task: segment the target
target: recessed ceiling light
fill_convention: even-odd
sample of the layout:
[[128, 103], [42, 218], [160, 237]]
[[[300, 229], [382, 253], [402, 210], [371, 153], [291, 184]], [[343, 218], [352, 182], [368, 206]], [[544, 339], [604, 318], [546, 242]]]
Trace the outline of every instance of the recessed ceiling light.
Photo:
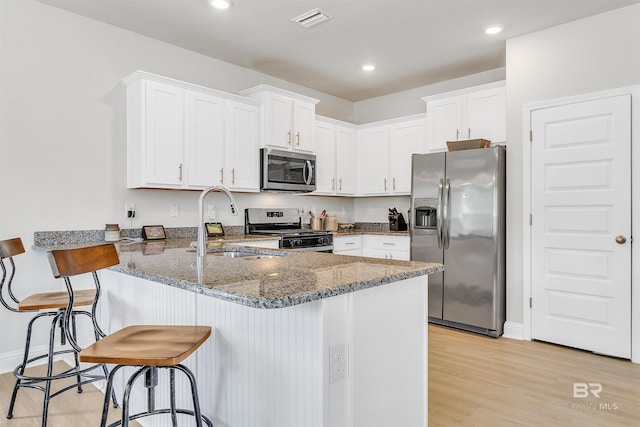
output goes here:
[[366, 64], [362, 65], [362, 70], [365, 71], [374, 71], [376, 69], [375, 65], [371, 64]]
[[494, 35], [499, 33], [504, 29], [500, 26], [490, 26], [485, 29], [485, 33], [489, 35]]
[[211, 4], [214, 8], [221, 9], [226, 9], [230, 7], [230, 2], [226, 0], [211, 0]]

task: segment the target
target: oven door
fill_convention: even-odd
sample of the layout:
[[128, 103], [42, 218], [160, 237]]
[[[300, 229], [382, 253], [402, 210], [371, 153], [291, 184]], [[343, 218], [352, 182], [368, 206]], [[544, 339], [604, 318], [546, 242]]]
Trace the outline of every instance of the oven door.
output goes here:
[[313, 192], [316, 188], [316, 156], [312, 154], [298, 153], [268, 148], [263, 148], [261, 151], [261, 191], [296, 192]]

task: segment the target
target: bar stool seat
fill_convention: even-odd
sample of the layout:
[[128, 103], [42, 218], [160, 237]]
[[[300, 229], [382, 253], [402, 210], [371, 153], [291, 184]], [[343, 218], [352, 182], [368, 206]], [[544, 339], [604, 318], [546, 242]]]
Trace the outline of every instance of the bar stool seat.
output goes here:
[[[211, 326], [149, 325], [137, 325], [129, 326], [108, 335], [104, 334], [94, 322], [95, 329], [100, 332], [95, 341], [83, 349], [78, 345], [73, 336], [67, 335], [71, 345], [79, 350], [79, 361], [105, 366], [106, 364], [115, 365], [108, 376], [100, 426], [105, 427], [108, 416], [110, 398], [114, 398], [113, 383], [116, 374], [125, 367], [138, 367], [136, 371], [130, 375], [123, 393], [121, 419], [109, 425], [127, 427], [130, 420], [158, 414], [171, 414], [173, 427], [178, 425], [178, 414], [193, 416], [198, 427], [202, 427], [203, 423], [210, 427], [214, 426], [209, 419], [201, 414], [195, 377], [191, 371], [181, 363], [201, 346], [211, 336]], [[92, 247], [50, 251], [49, 258], [52, 270], [56, 278], [63, 278], [67, 286], [68, 299], [71, 305], [77, 298], [77, 291], [73, 289], [70, 277], [80, 274], [92, 272], [96, 286], [96, 298], [100, 297], [100, 285], [96, 271], [120, 263], [114, 244]], [[144, 374], [147, 391], [147, 411], [129, 415], [129, 401], [134, 382]], [[193, 409], [177, 408], [175, 398], [175, 371], [182, 372], [189, 380], [193, 405]], [[166, 409], [155, 409], [155, 388], [158, 383], [158, 369], [168, 369], [170, 377], [170, 407]], [[65, 316], [65, 325], [69, 325], [70, 316]]]
[[[17, 307], [18, 311], [35, 311], [51, 309], [66, 309], [68, 304], [69, 297], [66, 291], [60, 292], [52, 292], [32, 294], [21, 300]], [[92, 289], [75, 291], [73, 307], [80, 306], [87, 306], [92, 305], [96, 294], [96, 291]]]
[[211, 333], [211, 328], [207, 326], [133, 325], [122, 329], [105, 337], [81, 351], [79, 356], [81, 362], [114, 364], [118, 365], [147, 366], [174, 366], [180, 363], [190, 355], [203, 343], [207, 340]]

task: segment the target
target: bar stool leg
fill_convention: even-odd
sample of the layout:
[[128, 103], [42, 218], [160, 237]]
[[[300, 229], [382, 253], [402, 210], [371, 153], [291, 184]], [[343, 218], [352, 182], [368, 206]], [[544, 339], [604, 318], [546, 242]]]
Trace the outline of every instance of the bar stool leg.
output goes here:
[[106, 427], [107, 420], [109, 411], [110, 395], [114, 394], [113, 385], [113, 380], [116, 374], [124, 365], [118, 365], [113, 368], [107, 377], [107, 381], [104, 400], [103, 401], [103, 408], [101, 422], [100, 427]]
[[188, 378], [190, 383], [193, 403], [194, 411], [194, 415], [196, 422], [197, 427], [202, 427], [203, 420], [209, 427], [213, 427], [213, 425], [209, 419], [202, 416], [199, 400], [195, 377], [191, 371], [184, 365], [178, 364], [171, 369], [178, 369], [184, 373]]
[[[29, 360], [29, 355], [32, 331], [34, 322], [39, 318], [51, 315], [51, 313], [40, 313], [32, 318], [28, 324], [22, 364], [18, 366], [14, 372], [16, 375], [16, 381], [13, 390], [7, 414], [6, 418], [10, 420], [13, 416], [13, 410], [17, 396], [17, 393], [22, 383], [22, 379], [18, 375], [23, 375]], [[56, 320], [54, 317], [54, 323]]]
[[172, 422], [172, 427], [177, 427], [177, 414], [176, 410], [175, 391], [175, 372], [174, 368], [169, 368], [170, 376], [170, 411]]

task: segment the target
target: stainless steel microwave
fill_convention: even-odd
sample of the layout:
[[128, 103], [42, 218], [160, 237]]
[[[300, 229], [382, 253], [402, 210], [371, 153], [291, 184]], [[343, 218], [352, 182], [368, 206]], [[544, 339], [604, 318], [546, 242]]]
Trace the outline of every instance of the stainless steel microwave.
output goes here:
[[260, 150], [261, 157], [261, 191], [292, 192], [313, 192], [316, 188], [316, 156], [313, 154], [294, 152], [269, 148], [264, 148]]

